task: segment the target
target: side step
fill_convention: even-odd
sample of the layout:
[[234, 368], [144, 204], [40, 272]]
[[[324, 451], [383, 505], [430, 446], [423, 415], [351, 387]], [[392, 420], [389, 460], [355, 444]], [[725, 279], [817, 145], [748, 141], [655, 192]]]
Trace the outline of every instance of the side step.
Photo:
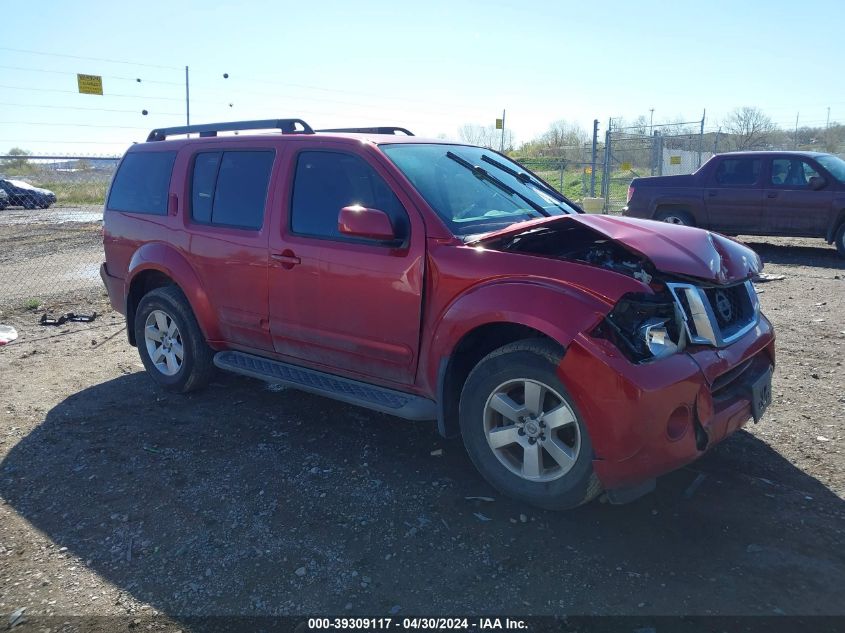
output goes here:
[[434, 420], [437, 416], [435, 402], [418, 396], [302, 367], [236, 351], [222, 351], [214, 355], [214, 364], [221, 369], [302, 390], [410, 420]]

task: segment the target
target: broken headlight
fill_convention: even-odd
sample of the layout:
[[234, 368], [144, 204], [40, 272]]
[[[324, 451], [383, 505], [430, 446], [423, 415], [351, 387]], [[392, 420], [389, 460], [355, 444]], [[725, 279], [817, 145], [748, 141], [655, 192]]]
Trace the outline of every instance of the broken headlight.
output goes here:
[[626, 294], [617, 304], [595, 331], [595, 335], [609, 339], [633, 362], [640, 362], [667, 357], [683, 350], [686, 345], [686, 334], [680, 309], [669, 295]]

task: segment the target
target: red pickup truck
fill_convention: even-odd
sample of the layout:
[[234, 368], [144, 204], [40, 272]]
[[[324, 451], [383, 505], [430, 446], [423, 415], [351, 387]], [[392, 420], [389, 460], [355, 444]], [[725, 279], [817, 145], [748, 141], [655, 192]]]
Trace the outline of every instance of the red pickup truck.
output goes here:
[[[388, 133], [391, 129], [316, 132], [300, 119], [281, 119], [153, 130], [147, 142], [130, 147], [111, 184], [104, 214], [105, 262], [100, 271], [114, 308], [126, 315], [129, 339], [137, 347], [148, 373], [161, 387], [182, 393], [205, 385], [216, 368], [288, 385], [411, 420], [435, 420], [443, 436], [460, 436], [480, 474], [504, 493], [545, 508], [567, 508], [586, 502], [603, 490], [617, 503], [649, 491], [656, 476], [690, 462], [753, 418], [757, 421], [770, 401], [775, 335], [760, 309], [752, 281], [762, 264], [753, 251], [729, 239], [699, 229], [585, 214], [530, 171], [490, 149]], [[282, 133], [243, 134], [270, 127]]]
[[840, 256], [845, 257], [845, 161], [835, 155], [813, 152], [736, 152], [714, 156], [692, 175], [683, 175], [635, 178], [629, 188], [627, 205], [623, 210], [623, 215], [703, 228], [729, 235], [773, 235], [823, 238], [829, 243], [835, 243]]

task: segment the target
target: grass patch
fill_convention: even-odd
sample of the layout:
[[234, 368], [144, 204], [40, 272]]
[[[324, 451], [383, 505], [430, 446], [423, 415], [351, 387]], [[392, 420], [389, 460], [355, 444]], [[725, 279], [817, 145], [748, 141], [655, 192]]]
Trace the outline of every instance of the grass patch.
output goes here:
[[34, 311], [38, 309], [42, 305], [42, 301], [37, 298], [27, 298], [24, 302], [22, 307], [26, 310], [30, 311]]
[[57, 205], [75, 204], [80, 205], [103, 205], [105, 200], [108, 184], [107, 182], [62, 182], [36, 181], [32, 183], [35, 186], [51, 190], [56, 194], [57, 200]]

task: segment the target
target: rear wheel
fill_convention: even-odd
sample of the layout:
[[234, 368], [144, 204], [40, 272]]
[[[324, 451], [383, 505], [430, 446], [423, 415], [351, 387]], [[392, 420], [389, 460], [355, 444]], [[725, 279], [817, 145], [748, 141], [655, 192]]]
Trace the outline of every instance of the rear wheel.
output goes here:
[[557, 376], [556, 369], [561, 357], [561, 351], [548, 341], [532, 339], [509, 344], [489, 354], [470, 373], [462, 392], [460, 406], [460, 423], [463, 439], [471, 460], [485, 479], [504, 494], [540, 507], [559, 510], [574, 507], [593, 499], [602, 489], [592, 469], [592, 447], [585, 425], [564, 385]]
[[836, 233], [835, 243], [839, 256], [845, 258], [845, 222], [842, 223]]
[[184, 294], [175, 285], [154, 289], [142, 298], [136, 310], [134, 328], [140, 356], [147, 372], [154, 381], [166, 390], [183, 393], [199, 389], [207, 384], [214, 372], [213, 353], [207, 344]]
[[655, 220], [677, 225], [692, 226], [696, 226], [693, 217], [687, 211], [670, 209], [672, 210], [668, 210], [658, 211], [654, 217]]

